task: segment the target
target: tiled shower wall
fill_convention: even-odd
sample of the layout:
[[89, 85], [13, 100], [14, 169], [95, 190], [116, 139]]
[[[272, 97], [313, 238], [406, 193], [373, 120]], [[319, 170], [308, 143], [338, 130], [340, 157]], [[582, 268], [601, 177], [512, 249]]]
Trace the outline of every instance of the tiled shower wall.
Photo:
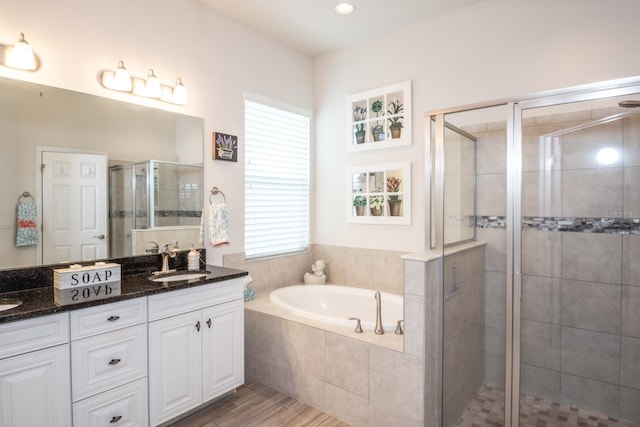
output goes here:
[[469, 403], [474, 398], [484, 381], [484, 359], [485, 337], [484, 321], [485, 287], [483, 271], [485, 263], [485, 245], [474, 245], [465, 250], [445, 254], [444, 265], [444, 287], [443, 372], [442, 376], [443, 386], [443, 426], [448, 427], [454, 425]]
[[[636, 225], [595, 230], [588, 224], [594, 219], [616, 217], [629, 223], [629, 218], [640, 218], [640, 120], [637, 115], [601, 125], [563, 133], [570, 128], [612, 114], [613, 110], [593, 110], [583, 112], [525, 119], [523, 133], [522, 213], [525, 218], [543, 218], [522, 232], [522, 275], [521, 385], [524, 392], [597, 410], [609, 415], [639, 421], [640, 415], [640, 311], [640, 237]], [[506, 244], [506, 230], [489, 221], [488, 226], [477, 230], [478, 240], [487, 242], [486, 276], [486, 382], [498, 385], [504, 385], [504, 339]], [[478, 137], [478, 216], [500, 216], [506, 215], [505, 167], [506, 134], [501, 123], [482, 128], [466, 129]], [[597, 165], [594, 154], [603, 147], [615, 147], [622, 153], [621, 159], [609, 166]], [[559, 136], [540, 140], [540, 135], [553, 133]]]

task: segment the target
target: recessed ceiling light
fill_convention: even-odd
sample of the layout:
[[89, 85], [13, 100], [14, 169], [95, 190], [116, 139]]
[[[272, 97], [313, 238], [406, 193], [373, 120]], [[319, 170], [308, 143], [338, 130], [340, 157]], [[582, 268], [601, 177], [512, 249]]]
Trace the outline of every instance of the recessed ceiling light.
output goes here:
[[354, 11], [354, 7], [352, 4], [348, 3], [339, 3], [339, 4], [335, 6], [335, 12], [340, 15], [346, 15], [350, 14]]

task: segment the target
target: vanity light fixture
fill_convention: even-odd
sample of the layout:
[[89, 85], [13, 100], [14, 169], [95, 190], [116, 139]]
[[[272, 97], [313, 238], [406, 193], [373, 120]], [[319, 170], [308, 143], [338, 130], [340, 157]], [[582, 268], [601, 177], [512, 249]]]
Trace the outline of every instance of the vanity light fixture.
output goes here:
[[38, 66], [36, 57], [31, 47], [24, 37], [24, 33], [20, 33], [20, 37], [17, 43], [13, 46], [4, 46], [4, 65], [9, 67], [26, 71], [32, 71], [36, 70]]
[[131, 77], [122, 60], [119, 60], [117, 69], [114, 74], [113, 79], [112, 85], [114, 90], [129, 92], [132, 90], [132, 82]]
[[149, 69], [145, 79], [137, 77], [131, 76], [125, 67], [124, 62], [120, 60], [115, 72], [110, 70], [103, 70], [100, 74], [98, 79], [101, 85], [106, 88], [112, 90], [131, 93], [138, 96], [157, 99], [166, 102], [178, 105], [187, 105], [187, 93], [180, 77], [177, 79], [175, 87], [162, 84], [157, 77], [153, 69]]
[[181, 78], [179, 76], [176, 81], [176, 84], [173, 90], [172, 95], [172, 102], [179, 105], [185, 105], [188, 103], [188, 99], [186, 89], [182, 82]]
[[342, 15], [347, 15], [351, 14], [354, 10], [355, 9], [353, 5], [354, 4], [344, 2], [336, 5], [334, 10], [337, 14]]
[[153, 69], [149, 69], [147, 78], [145, 82], [145, 96], [152, 98], [161, 98], [162, 92], [160, 82], [154, 73]]

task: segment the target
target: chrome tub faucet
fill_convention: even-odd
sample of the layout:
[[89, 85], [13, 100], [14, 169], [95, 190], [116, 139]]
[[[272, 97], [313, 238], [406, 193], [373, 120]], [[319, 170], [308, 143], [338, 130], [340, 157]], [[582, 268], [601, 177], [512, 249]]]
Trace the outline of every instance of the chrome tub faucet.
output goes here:
[[379, 335], [384, 334], [384, 330], [382, 326], [381, 311], [381, 295], [379, 291], [375, 291], [376, 307], [376, 323], [374, 333]]

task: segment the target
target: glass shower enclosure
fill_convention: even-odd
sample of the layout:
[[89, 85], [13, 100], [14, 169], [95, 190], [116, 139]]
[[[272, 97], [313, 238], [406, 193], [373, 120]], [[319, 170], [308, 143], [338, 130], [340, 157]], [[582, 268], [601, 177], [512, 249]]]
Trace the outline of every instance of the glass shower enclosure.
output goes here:
[[204, 199], [202, 166], [176, 163], [154, 160], [123, 164], [110, 167], [110, 257], [123, 257], [137, 254], [136, 245], [132, 238], [133, 230], [165, 229], [200, 225], [202, 209], [202, 203]]
[[[640, 253], [640, 80], [630, 79], [545, 94], [527, 99], [473, 106], [430, 114], [432, 166], [432, 246], [442, 251], [441, 388], [441, 426], [503, 425], [638, 426], [640, 422], [640, 266], [637, 260]], [[464, 278], [465, 268], [482, 261], [481, 278]], [[482, 247], [483, 257], [462, 257], [469, 247]], [[471, 198], [475, 201], [471, 221], [467, 220]], [[466, 150], [459, 149], [464, 139]]]

